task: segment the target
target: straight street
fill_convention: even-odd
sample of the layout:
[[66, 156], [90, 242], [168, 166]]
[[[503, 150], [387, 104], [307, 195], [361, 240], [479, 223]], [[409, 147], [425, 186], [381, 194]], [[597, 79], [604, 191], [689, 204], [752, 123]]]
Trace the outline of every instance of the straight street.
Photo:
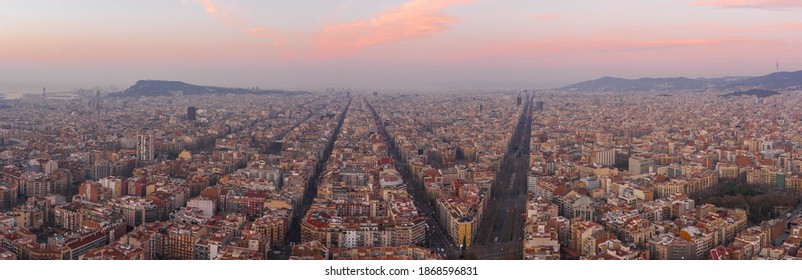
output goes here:
[[523, 228], [525, 221], [525, 211], [527, 194], [526, 185], [529, 166], [529, 146], [531, 135], [532, 97], [527, 95], [525, 104], [509, 145], [509, 149], [504, 158], [491, 188], [489, 200], [472, 249], [472, 254], [480, 259], [522, 259], [523, 250], [522, 246]]
[[289, 259], [292, 247], [296, 243], [300, 242], [300, 222], [310, 207], [315, 196], [317, 196], [317, 185], [320, 177], [331, 154], [335, 142], [338, 136], [344, 120], [350, 106], [351, 100], [349, 101], [339, 118], [337, 125], [333, 134], [332, 135], [321, 159], [316, 166], [315, 173], [310, 180], [305, 191], [302, 203], [293, 213], [292, 221], [288, 232], [285, 239], [285, 246], [281, 251], [281, 255], [271, 255], [271, 259]]
[[454, 244], [451, 239], [440, 226], [437, 219], [434, 206], [426, 197], [425, 191], [422, 185], [411, 172], [407, 164], [403, 162], [393, 141], [390, 137], [385, 128], [381, 119], [371, 104], [365, 100], [368, 107], [372, 113], [376, 124], [380, 133], [386, 141], [389, 148], [389, 152], [393, 160], [396, 167], [401, 174], [404, 182], [407, 186], [407, 191], [411, 194], [416, 207], [422, 216], [425, 218], [427, 226], [426, 239], [422, 245], [433, 250], [445, 259], [455, 259], [459, 258], [461, 253], [458, 245]]

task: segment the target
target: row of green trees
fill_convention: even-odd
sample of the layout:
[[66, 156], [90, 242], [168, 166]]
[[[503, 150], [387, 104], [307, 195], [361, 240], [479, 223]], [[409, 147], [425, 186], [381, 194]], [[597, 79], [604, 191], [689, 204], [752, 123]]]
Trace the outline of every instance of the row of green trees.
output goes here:
[[775, 211], [776, 207], [793, 207], [799, 202], [796, 196], [779, 193], [764, 193], [759, 186], [742, 183], [728, 182], [722, 185], [717, 191], [707, 196], [699, 198], [699, 204], [709, 203], [721, 207], [746, 209], [750, 223], [756, 224], [766, 220], [777, 218], [780, 214]]

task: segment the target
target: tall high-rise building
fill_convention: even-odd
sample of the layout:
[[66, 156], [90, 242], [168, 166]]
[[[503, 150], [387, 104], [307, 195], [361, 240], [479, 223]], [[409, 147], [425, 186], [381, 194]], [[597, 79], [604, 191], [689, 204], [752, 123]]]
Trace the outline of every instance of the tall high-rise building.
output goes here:
[[188, 107], [187, 106], [187, 111], [186, 116], [187, 120], [191, 121], [195, 121], [196, 119], [197, 108], [192, 106]]
[[100, 109], [100, 105], [101, 99], [100, 91], [97, 91], [96, 94], [95, 104], [97, 109]]
[[154, 139], [153, 135], [148, 133], [149, 134], [142, 134], [138, 135], [136, 150], [137, 159], [141, 161], [151, 161], [155, 159], [155, 152]]

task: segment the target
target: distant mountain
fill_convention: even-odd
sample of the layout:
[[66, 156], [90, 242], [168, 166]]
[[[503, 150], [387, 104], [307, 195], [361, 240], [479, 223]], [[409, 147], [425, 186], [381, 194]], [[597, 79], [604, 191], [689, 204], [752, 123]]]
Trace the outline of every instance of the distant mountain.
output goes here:
[[768, 90], [760, 89], [749, 89], [751, 90], [735, 92], [723, 95], [721, 96], [723, 97], [727, 97], [748, 96], [755, 96], [759, 98], [763, 98], [775, 95], [777, 95], [781, 94], [780, 92]]
[[607, 77], [595, 80], [582, 82], [564, 87], [563, 90], [586, 91], [641, 91], [664, 90], [694, 90], [717, 89], [741, 89], [748, 88], [779, 89], [797, 89], [802, 88], [802, 71], [795, 72], [780, 72], [758, 77], [730, 77], [706, 79], [703, 78], [693, 79], [683, 77], [673, 78], [653, 78], [627, 79]]
[[798, 89], [802, 88], [802, 71], [798, 71], [794, 72], [777, 72], [764, 76], [747, 78], [730, 83], [729, 86], [734, 87], [748, 87], [770, 89]]
[[644, 78], [632, 80], [628, 79], [608, 77], [579, 83], [565, 87], [564, 89], [570, 89], [584, 91], [645, 91], [662, 89], [691, 90], [704, 88], [712, 81], [701, 79], [691, 79], [682, 77], [674, 78]]
[[209, 86], [204, 86], [194, 85], [178, 81], [146, 80], [140, 80], [135, 84], [117, 95], [123, 97], [142, 97], [171, 96], [180, 94], [187, 95], [222, 94], [304, 94], [309, 92], [274, 90], [248, 89], [242, 88], [233, 88]]

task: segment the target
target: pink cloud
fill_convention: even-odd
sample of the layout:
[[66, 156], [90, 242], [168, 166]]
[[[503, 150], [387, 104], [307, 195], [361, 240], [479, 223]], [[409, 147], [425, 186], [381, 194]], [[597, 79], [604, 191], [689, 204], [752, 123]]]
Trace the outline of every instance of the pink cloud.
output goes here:
[[249, 24], [248, 20], [235, 14], [230, 13], [221, 9], [217, 2], [214, 0], [197, 0], [198, 3], [202, 5], [205, 11], [208, 15], [213, 17], [227, 24], [237, 27], [241, 28]]
[[528, 57], [533, 56], [546, 56], [559, 53], [586, 52], [608, 53], [611, 52], [623, 52], [643, 50], [666, 49], [684, 47], [688, 47], [709, 46], [722, 44], [721, 40], [688, 39], [690, 40], [654, 40], [632, 41], [578, 40], [523, 43], [516, 43], [493, 46], [484, 49], [478, 52], [468, 55], [477, 58], [485, 57], [512, 56]]
[[515, 42], [492, 45], [483, 48], [447, 55], [445, 59], [452, 62], [508, 60], [518, 61], [534, 59], [563, 61], [581, 58], [593, 57], [594, 59], [613, 58], [632, 56], [654, 57], [687, 53], [726, 51], [732, 51], [733, 49], [746, 50], [773, 48], [785, 45], [782, 41], [734, 37], [726, 38], [698, 39], [635, 40], [624, 41], [595, 39], [583, 40], [561, 40], [557, 39], [538, 42]]
[[705, 46], [719, 45], [723, 43], [721, 40], [692, 39], [691, 39], [689, 40], [659, 40], [645, 41], [631, 42], [620, 45], [612, 45], [613, 49], [630, 50], [661, 48], [686, 47]]
[[370, 19], [327, 26], [317, 35], [316, 43], [319, 56], [328, 57], [350, 54], [367, 47], [393, 42], [413, 39], [428, 36], [444, 30], [458, 20], [443, 13], [444, 9], [455, 6], [469, 3], [473, 0], [410, 0], [402, 6], [376, 15]]
[[203, 6], [205, 12], [210, 16], [236, 28], [242, 30], [255, 37], [271, 39], [274, 46], [282, 46], [286, 43], [286, 39], [283, 33], [275, 29], [262, 26], [258, 26], [254, 27], [252, 22], [246, 17], [222, 8], [215, 0], [196, 0], [199, 4]]
[[743, 24], [737, 25], [725, 25], [714, 23], [704, 23], [681, 26], [679, 29], [705, 30], [710, 34], [729, 34], [742, 35], [751, 33], [764, 35], [774, 33], [781, 33], [786, 34], [790, 32], [802, 32], [802, 23], [794, 22], [784, 22], [769, 24], [765, 24], [761, 25], [750, 22], [744, 22]]
[[779, 9], [798, 8], [802, 7], [802, 0], [700, 0], [693, 3], [693, 5], [700, 6], [715, 6], [725, 8], [746, 8], [769, 9]]
[[477, 67], [483, 71], [506, 71], [510, 69], [527, 69], [535, 67], [557, 71], [567, 71], [565, 75], [573, 75], [589, 69], [595, 69], [607, 75], [625, 75], [615, 71], [635, 71], [626, 75], [647, 75], [631, 69], [640, 68], [678, 73], [682, 75], [696, 75], [693, 69], [724, 67], [731, 70], [760, 62], [770, 52], [768, 60], [773, 63], [775, 56], [796, 58], [794, 44], [790, 42], [741, 37], [687, 38], [668, 38], [639, 39], [572, 38], [556, 38], [533, 42], [523, 42], [491, 43], [483, 48], [458, 51], [432, 60], [437, 63], [457, 66], [466, 69]]

